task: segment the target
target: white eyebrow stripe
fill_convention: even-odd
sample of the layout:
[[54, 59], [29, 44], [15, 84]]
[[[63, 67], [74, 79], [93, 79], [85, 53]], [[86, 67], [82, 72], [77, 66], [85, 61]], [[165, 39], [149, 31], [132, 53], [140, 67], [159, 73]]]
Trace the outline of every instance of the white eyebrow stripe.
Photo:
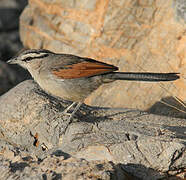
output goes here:
[[47, 54], [48, 53], [36, 53], [32, 52], [34, 53], [30, 53], [23, 55], [22, 56], [22, 60], [23, 60], [29, 57], [31, 58], [35, 58], [40, 57]]

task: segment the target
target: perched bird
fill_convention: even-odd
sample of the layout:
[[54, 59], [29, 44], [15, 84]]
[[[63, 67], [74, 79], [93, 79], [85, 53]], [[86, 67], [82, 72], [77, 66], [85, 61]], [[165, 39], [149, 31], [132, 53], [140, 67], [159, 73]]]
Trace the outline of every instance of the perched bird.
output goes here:
[[78, 110], [80, 106], [88, 96], [100, 86], [105, 83], [109, 83], [118, 80], [143, 81], [150, 81], [154, 82], [163, 81], [173, 81], [179, 78], [178, 73], [160, 73], [138, 72], [113, 72], [118, 70], [118, 67], [91, 59], [89, 58], [85, 58], [69, 54], [59, 54], [43, 49], [30, 49], [32, 50], [27, 50], [21, 53], [17, 56], [9, 60], [8, 63], [13, 64], [18, 64], [27, 69], [30, 73], [34, 79], [40, 86], [44, 90], [52, 95], [57, 96], [65, 100], [69, 100], [74, 102], [63, 112], [67, 112], [73, 105], [77, 104], [71, 116]]

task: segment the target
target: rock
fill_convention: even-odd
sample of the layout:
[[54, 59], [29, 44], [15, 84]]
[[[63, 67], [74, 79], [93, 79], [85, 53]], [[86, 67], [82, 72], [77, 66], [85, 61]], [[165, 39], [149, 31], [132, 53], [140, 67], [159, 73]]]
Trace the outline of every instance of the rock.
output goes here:
[[174, 2], [173, 5], [175, 8], [177, 20], [184, 21], [185, 24], [186, 22], [186, 14], [185, 7], [186, 9], [186, 4], [185, 0], [175, 0], [177, 1], [172, 1]]
[[125, 173], [113, 163], [106, 161], [93, 161], [89, 162], [83, 159], [71, 158], [66, 159], [62, 156], [58, 157], [54, 155], [50, 155], [46, 157], [43, 161], [39, 161], [38, 159], [33, 156], [27, 155], [29, 156], [22, 156], [22, 154], [18, 154], [13, 158], [17, 157], [21, 160], [12, 162], [11, 158], [0, 157], [0, 165], [1, 171], [0, 178], [1, 180], [12, 179], [26, 179], [30, 180], [35, 179], [35, 180], [44, 179], [53, 179], [74, 180], [81, 179], [94, 180], [98, 179], [107, 180], [128, 180], [129, 175]]
[[92, 0], [88, 1], [84, 0], [77, 2], [73, 1], [55, 0], [51, 1], [43, 0], [30, 0], [28, 5], [23, 12], [20, 19], [20, 35], [24, 46], [31, 48], [43, 48], [51, 50], [55, 52], [67, 53], [90, 57], [99, 60], [119, 66], [121, 71], [140, 71], [163, 72], [180, 72], [181, 79], [174, 82], [158, 83], [118, 82], [119, 81], [101, 87], [86, 100], [87, 104], [99, 106], [105, 106], [146, 109], [150, 108], [157, 101], [162, 98], [173, 97], [177, 97], [184, 102], [186, 101], [186, 84], [184, 79], [185, 73], [185, 56], [186, 48], [185, 44], [186, 40], [185, 27], [185, 0], [155, 1], [150, 0], [142, 1], [135, 0], [111, 1], [99, 0], [101, 1]]
[[54, 98], [41, 91], [37, 84], [33, 80], [28, 80], [21, 83], [0, 97], [0, 133], [1, 141], [0, 152], [4, 149], [19, 149], [28, 153], [33, 154], [42, 161], [50, 154], [63, 154], [66, 158], [73, 157], [80, 159], [84, 159], [89, 162], [99, 161], [106, 162], [111, 161], [119, 167], [127, 172], [143, 179], [150, 179], [152, 176], [154, 179], [166, 177], [166, 173], [176, 170], [179, 172], [186, 167], [186, 137], [185, 133], [186, 129], [186, 123], [185, 119], [162, 116], [154, 115], [134, 109], [122, 109], [106, 108], [90, 107], [83, 105], [72, 120], [72, 122], [68, 121], [68, 117], [61, 112], [69, 105], [69, 102], [65, 102], [58, 98]]

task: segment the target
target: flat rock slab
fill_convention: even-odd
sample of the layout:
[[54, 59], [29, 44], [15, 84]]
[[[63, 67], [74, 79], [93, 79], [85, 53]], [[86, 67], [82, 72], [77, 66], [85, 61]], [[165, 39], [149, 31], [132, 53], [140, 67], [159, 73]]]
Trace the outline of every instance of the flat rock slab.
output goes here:
[[186, 155], [185, 151], [186, 147], [186, 123], [185, 119], [174, 118], [149, 114], [138, 110], [130, 109], [116, 109], [92, 107], [83, 105], [72, 120], [72, 122], [68, 121], [68, 116], [63, 114], [63, 111], [70, 103], [51, 96], [43, 92], [33, 80], [28, 80], [21, 83], [0, 97], [0, 123], [1, 151], [5, 148], [12, 149], [18, 148], [23, 151], [27, 151], [41, 159], [45, 159], [47, 155], [57, 151], [61, 151], [77, 158], [82, 158], [88, 161], [111, 161], [117, 164], [124, 169], [140, 178], [157, 177], [163, 177], [165, 172], [177, 172], [186, 167]]

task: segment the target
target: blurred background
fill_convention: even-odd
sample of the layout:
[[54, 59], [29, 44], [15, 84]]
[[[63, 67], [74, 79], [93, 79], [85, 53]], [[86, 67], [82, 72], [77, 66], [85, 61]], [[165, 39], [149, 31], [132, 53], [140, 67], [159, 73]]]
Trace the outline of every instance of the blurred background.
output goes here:
[[23, 69], [21, 67], [15, 66], [11, 66], [11, 67], [4, 62], [19, 52], [23, 47], [23, 46], [20, 40], [19, 33], [19, 18], [24, 8], [27, 4], [28, 2], [25, 0], [0, 0], [0, 95], [4, 94], [7, 91], [20, 82], [28, 78], [29, 78], [29, 74]]
[[118, 81], [101, 87], [86, 99], [86, 104], [97, 106], [125, 108], [134, 108], [146, 110], [152, 113], [180, 117], [186, 117], [186, 108], [184, 102], [186, 102], [186, 82], [185, 78], [186, 68], [186, 4], [184, 0], [158, 0], [154, 1], [150, 0], [68, 0], [29, 0], [29, 5], [26, 0], [0, 0], [0, 85], [0, 93], [1, 95], [20, 82], [31, 77], [26, 71], [17, 66], [9, 66], [4, 62], [24, 48], [41, 48], [48, 49], [55, 52], [75, 54], [80, 56], [93, 58], [108, 63], [118, 66], [120, 71], [147, 72], [179, 72], [181, 77], [180, 79], [174, 82], [157, 83], [131, 82], [122, 82]]

